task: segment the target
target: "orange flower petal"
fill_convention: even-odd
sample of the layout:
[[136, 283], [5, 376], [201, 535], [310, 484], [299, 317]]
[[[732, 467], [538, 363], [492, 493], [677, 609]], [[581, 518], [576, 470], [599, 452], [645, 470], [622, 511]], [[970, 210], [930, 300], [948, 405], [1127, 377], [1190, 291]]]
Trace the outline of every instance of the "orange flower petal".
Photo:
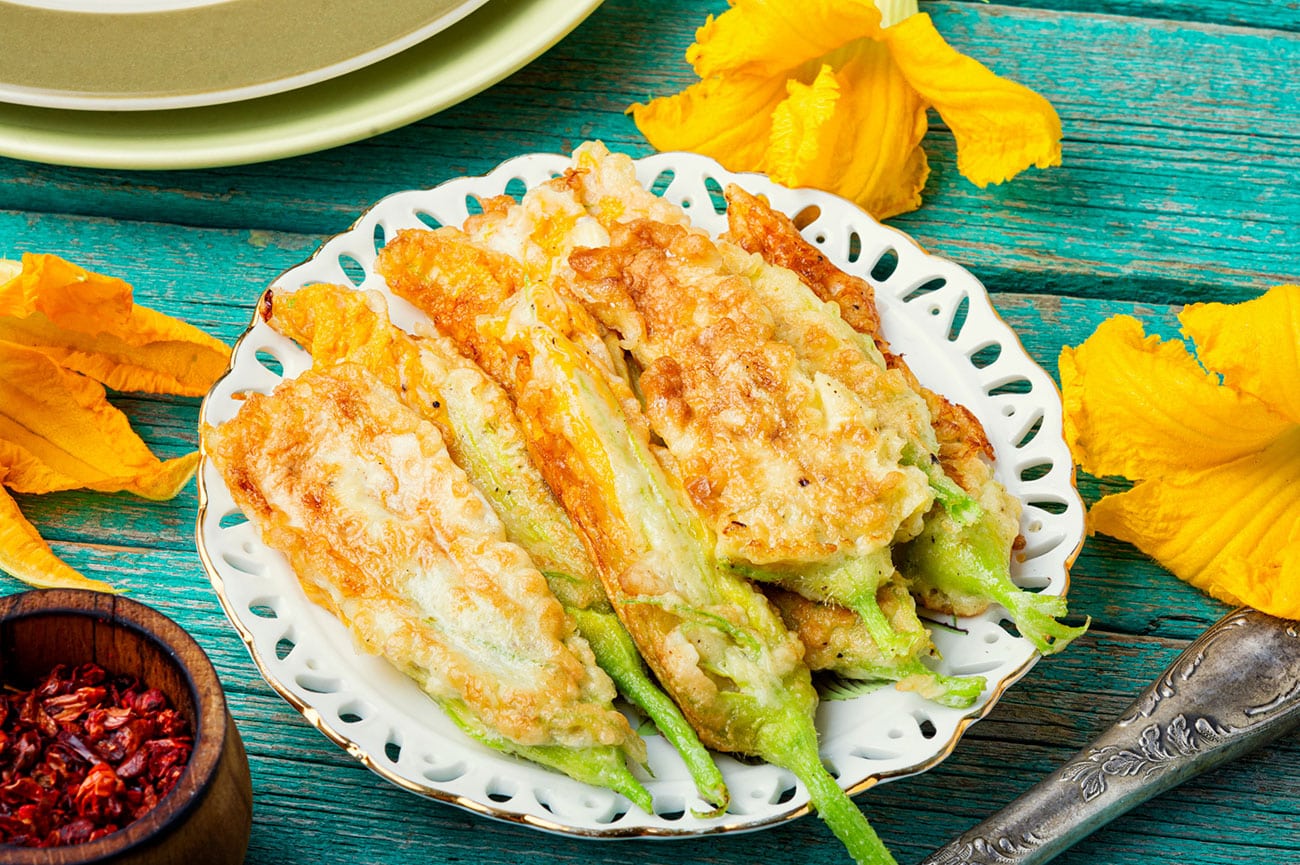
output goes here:
[[640, 131], [655, 148], [662, 151], [685, 150], [710, 156], [732, 171], [756, 171], [762, 165], [770, 137], [773, 111], [787, 96], [785, 79], [737, 75], [704, 80], [673, 96], [657, 98], [646, 104], [635, 104], [629, 109]]
[[1104, 322], [1082, 346], [1063, 349], [1059, 361], [1065, 416], [1066, 438], [1078, 463], [1096, 475], [1121, 475], [1134, 480], [1208, 468], [1258, 452], [1290, 426], [1285, 419], [1254, 398], [1220, 386], [1216, 377], [1203, 371], [1181, 342], [1145, 337], [1141, 323], [1129, 316], [1118, 316]]
[[42, 351], [67, 368], [86, 374], [114, 389], [202, 396], [226, 369], [231, 351], [226, 345], [189, 324], [133, 303], [131, 286], [120, 280], [91, 273], [51, 255], [24, 255], [22, 272], [0, 288], [0, 338]]
[[136, 306], [123, 330], [127, 338], [111, 333], [87, 334], [61, 329], [39, 312], [22, 319], [0, 318], [0, 339], [39, 350], [64, 367], [85, 374], [116, 390], [203, 396], [225, 371], [229, 361], [229, 348], [196, 328], [150, 309]]
[[131, 428], [126, 417], [107, 401], [102, 384], [63, 369], [41, 352], [0, 341], [0, 466], [8, 469], [4, 484], [17, 491], [35, 493], [82, 487], [102, 491], [126, 490], [151, 500], [174, 497], [196, 470], [198, 453], [160, 462]]
[[810, 62], [859, 37], [880, 38], [880, 12], [871, 0], [802, 0], [798, 4], [777, 0], [733, 0], [732, 7], [717, 17], [710, 16], [697, 31], [696, 41], [687, 51], [686, 58], [701, 79], [734, 73], [785, 79], [789, 71]]
[[1061, 129], [1059, 117], [1048, 101], [1028, 88], [998, 76], [977, 61], [958, 52], [944, 41], [926, 13], [917, 13], [882, 31], [902, 74], [929, 104], [936, 108], [955, 136], [958, 153], [957, 165], [962, 174], [978, 186], [1003, 182], [1031, 165], [1043, 168], [1061, 163]]
[[827, 189], [855, 201], [879, 220], [918, 208], [929, 167], [920, 143], [927, 129], [925, 104], [902, 76], [885, 45], [862, 38], [831, 55], [837, 71], [825, 64], [812, 85], [790, 82], [788, 99], [774, 113], [772, 142], [764, 168], [778, 183]]
[[1250, 301], [1231, 305], [1216, 303], [1190, 305], [1179, 316], [1185, 332], [1195, 342], [1199, 359], [1206, 367], [1222, 374], [1226, 385], [1252, 395], [1292, 421], [1300, 424], [1300, 285], [1281, 285]]
[[54, 255], [25, 253], [23, 257], [20, 272], [0, 286], [0, 316], [21, 318], [36, 312], [42, 313], [60, 327], [90, 333], [122, 326], [130, 316], [132, 288], [122, 280], [87, 271]]
[[1143, 482], [1127, 492], [1101, 499], [1088, 515], [1093, 529], [1135, 544], [1182, 579], [1228, 603], [1244, 603], [1271, 614], [1300, 619], [1300, 426], [1291, 428], [1261, 452], [1205, 470]]
[[111, 592], [117, 592], [110, 584], [85, 577], [58, 558], [33, 526], [22, 514], [13, 498], [0, 485], [0, 569], [23, 582], [38, 588], [80, 588]]

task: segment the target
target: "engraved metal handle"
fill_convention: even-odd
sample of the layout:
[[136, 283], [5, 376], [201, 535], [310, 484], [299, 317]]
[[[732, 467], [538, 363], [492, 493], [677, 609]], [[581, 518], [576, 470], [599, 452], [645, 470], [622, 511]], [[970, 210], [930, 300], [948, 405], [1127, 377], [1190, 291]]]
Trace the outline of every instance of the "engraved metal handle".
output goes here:
[[1091, 832], [1146, 800], [1206, 770], [1263, 745], [1300, 726], [1300, 622], [1282, 620], [1244, 607], [1227, 615], [1191, 644], [1112, 726], [1060, 768], [996, 814], [924, 860], [919, 865], [1037, 865], [1048, 861]]

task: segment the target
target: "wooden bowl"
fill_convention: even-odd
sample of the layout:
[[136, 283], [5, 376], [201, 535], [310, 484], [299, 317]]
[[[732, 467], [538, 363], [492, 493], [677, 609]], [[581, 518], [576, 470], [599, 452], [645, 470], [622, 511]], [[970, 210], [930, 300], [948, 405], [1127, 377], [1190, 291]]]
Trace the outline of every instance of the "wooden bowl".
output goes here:
[[179, 625], [153, 609], [123, 597], [82, 590], [38, 590], [0, 598], [0, 682], [27, 689], [55, 665], [94, 662], [113, 674], [131, 675], [164, 693], [175, 708], [189, 719], [195, 742], [187, 768], [170, 792], [148, 813], [109, 836], [83, 844], [51, 848], [0, 847], [0, 860], [9, 865], [75, 865], [92, 862], [111, 862], [117, 865], [223, 865], [243, 862], [251, 828], [252, 800], [250, 772], [242, 741], [229, 713], [216, 672], [202, 649]]

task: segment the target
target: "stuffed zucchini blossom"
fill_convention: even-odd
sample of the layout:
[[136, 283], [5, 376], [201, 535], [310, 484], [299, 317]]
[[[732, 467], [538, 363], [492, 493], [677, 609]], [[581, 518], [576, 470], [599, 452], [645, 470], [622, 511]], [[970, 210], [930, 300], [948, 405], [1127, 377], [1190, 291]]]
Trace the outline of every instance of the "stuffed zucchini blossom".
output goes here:
[[762, 171], [782, 185], [823, 188], [853, 200], [879, 220], [918, 208], [930, 167], [920, 143], [927, 130], [927, 110], [934, 107], [956, 137], [958, 170], [979, 187], [1004, 181], [1031, 166], [1044, 168], [1061, 163], [1061, 121], [1048, 101], [1030, 89], [1005, 79], [949, 46], [914, 0], [731, 0], [731, 7], [699, 28], [686, 57], [701, 80], [681, 92], [629, 108], [640, 131], [659, 150], [690, 150], [711, 156], [733, 171]]
[[1187, 306], [1179, 316], [1184, 334], [1195, 343], [1195, 358], [1181, 341], [1145, 336], [1140, 322], [1125, 315], [1106, 320], [1082, 346], [1061, 352], [1060, 369], [1066, 413], [1066, 434], [1077, 461], [1095, 475], [1119, 475], [1137, 482], [1129, 491], [1103, 497], [1089, 512], [1091, 529], [1132, 543], [1184, 580], [1226, 603], [1247, 605], [1282, 618], [1300, 618], [1300, 285], [1281, 285], [1255, 299], [1236, 305], [1213, 303]]

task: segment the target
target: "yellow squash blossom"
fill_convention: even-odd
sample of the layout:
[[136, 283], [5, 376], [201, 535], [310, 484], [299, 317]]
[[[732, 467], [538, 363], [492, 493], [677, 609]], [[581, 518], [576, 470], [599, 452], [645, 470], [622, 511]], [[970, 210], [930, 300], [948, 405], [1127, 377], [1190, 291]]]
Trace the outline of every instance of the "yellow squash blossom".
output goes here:
[[1194, 358], [1183, 343], [1145, 336], [1141, 323], [1126, 315], [1109, 319], [1081, 346], [1061, 352], [1060, 367], [1068, 439], [1078, 463], [1095, 475], [1119, 475], [1137, 482], [1131, 490], [1102, 498], [1089, 513], [1091, 529], [1131, 542], [1187, 582], [1230, 604], [1244, 604], [1283, 618], [1300, 618], [1300, 285], [1283, 285], [1241, 305], [1199, 304], [1186, 307], [1178, 318], [1197, 350]]
[[916, 209], [930, 169], [920, 143], [926, 132], [928, 108], [936, 108], [957, 139], [957, 169], [978, 186], [1004, 182], [1030, 166], [1061, 165], [1061, 119], [1042, 95], [999, 76], [949, 46], [913, 0], [732, 0], [732, 7], [704, 22], [686, 56], [700, 80], [682, 92], [628, 108], [642, 133], [657, 149], [702, 152], [731, 169], [763, 172], [784, 186], [814, 186], [852, 199], [878, 220]]
[[1061, 122], [1049, 102], [1033, 90], [994, 75], [988, 68], [951, 48], [912, 0], [732, 0], [731, 8], [705, 22], [686, 56], [701, 80], [680, 93], [629, 108], [646, 139], [659, 150], [689, 150], [709, 155], [733, 171], [761, 171], [783, 185], [819, 187], [852, 199], [878, 219], [917, 209], [930, 170], [921, 143], [927, 128], [927, 110], [934, 107], [955, 135], [958, 170], [978, 186], [1003, 182], [1031, 165], [1043, 168], [1061, 163]]
[[131, 427], [126, 416], [108, 402], [105, 385], [120, 390], [202, 395], [225, 370], [231, 353], [227, 346], [190, 325], [133, 303], [131, 286], [121, 280], [93, 273], [54, 256], [27, 254], [20, 263], [0, 260], [0, 569], [35, 586], [111, 589], [105, 582], [87, 579], [58, 559], [33, 526], [23, 517], [9, 491], [33, 494], [80, 488], [102, 491], [128, 491], [150, 499], [163, 499], [175, 496], [195, 472], [197, 452], [166, 461], [157, 459]]

